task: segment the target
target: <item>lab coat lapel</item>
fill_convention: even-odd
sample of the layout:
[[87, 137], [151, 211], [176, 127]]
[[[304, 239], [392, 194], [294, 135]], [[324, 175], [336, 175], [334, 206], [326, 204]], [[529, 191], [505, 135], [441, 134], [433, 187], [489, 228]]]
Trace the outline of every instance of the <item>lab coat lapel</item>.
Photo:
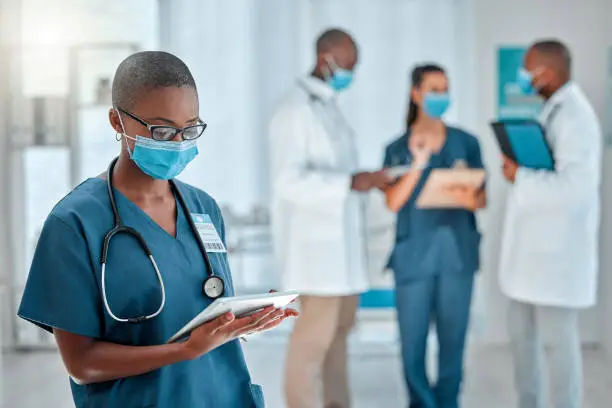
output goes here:
[[308, 77], [300, 80], [299, 85], [309, 94], [310, 100], [310, 104], [316, 117], [320, 120], [329, 140], [330, 145], [336, 159], [336, 165], [338, 170], [354, 171], [358, 168], [358, 154], [355, 141], [355, 136], [354, 132], [339, 109], [337, 102], [337, 95], [327, 84], [316, 78]]

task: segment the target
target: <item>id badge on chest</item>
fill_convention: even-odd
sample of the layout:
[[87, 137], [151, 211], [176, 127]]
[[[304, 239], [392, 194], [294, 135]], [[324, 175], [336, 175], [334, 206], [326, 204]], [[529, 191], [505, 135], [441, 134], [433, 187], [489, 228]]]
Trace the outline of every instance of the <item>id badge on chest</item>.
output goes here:
[[226, 253], [227, 251], [209, 215], [207, 214], [192, 214], [193, 219], [201, 240], [204, 245], [205, 249], [208, 253]]

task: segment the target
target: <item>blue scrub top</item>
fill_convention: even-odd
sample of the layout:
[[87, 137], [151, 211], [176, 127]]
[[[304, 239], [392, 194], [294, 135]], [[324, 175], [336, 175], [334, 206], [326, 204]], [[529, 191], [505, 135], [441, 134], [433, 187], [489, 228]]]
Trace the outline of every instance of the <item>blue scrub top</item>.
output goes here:
[[[177, 203], [177, 238], [171, 236], [137, 206], [115, 189], [117, 205], [124, 224], [134, 228], [144, 236], [155, 258], [164, 281], [166, 293], [166, 305], [160, 315], [146, 322], [135, 324], [117, 322], [108, 315], [102, 302], [100, 257], [104, 236], [115, 224], [105, 181], [97, 178], [87, 180], [61, 201], [48, 217], [41, 233], [18, 315], [49, 331], [55, 328], [107, 342], [135, 346], [163, 345], [173, 334], [212, 302], [202, 294], [202, 284], [207, 274], [205, 262], [182, 207]], [[143, 375], [90, 385], [78, 385], [70, 380], [76, 408], [164, 408], [179, 407], [224, 408], [264, 407], [263, 397], [260, 387], [252, 385], [239, 341], [232, 341], [210, 352], [198, 359], [167, 366]], [[111, 309], [116, 316], [129, 317], [149, 315], [157, 310], [161, 298], [159, 285], [153, 267], [138, 243], [130, 236], [118, 235], [111, 242], [106, 272], [106, 292]], [[224, 242], [225, 236], [222, 215], [215, 201], [207, 194], [188, 185], [176, 182], [192, 214], [208, 214]], [[208, 253], [215, 273], [223, 278], [226, 284], [226, 296], [232, 296], [234, 292], [226, 253]]]
[[[416, 200], [433, 168], [451, 168], [457, 165], [462, 165], [472, 168], [483, 168], [479, 144], [476, 138], [468, 133], [457, 128], [447, 127], [447, 135], [445, 143], [439, 153], [431, 156], [429, 165], [424, 171], [409, 200], [398, 213], [397, 219], [396, 242], [388, 266], [393, 269], [398, 283], [409, 281], [442, 273], [473, 273], [479, 269], [479, 251], [480, 235], [477, 229], [475, 217], [472, 212], [460, 209], [419, 209], [415, 207]], [[410, 132], [408, 132], [387, 146], [384, 161], [384, 167], [409, 165], [413, 159], [408, 147]]]

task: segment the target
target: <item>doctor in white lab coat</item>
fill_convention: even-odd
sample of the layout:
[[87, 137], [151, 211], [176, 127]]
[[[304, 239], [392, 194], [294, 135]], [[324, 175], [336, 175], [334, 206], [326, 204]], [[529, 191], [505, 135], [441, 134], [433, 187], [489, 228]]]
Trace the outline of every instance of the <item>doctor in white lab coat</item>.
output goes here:
[[363, 193], [373, 188], [383, 188], [391, 181], [385, 172], [359, 172], [354, 134], [341, 113], [336, 102], [337, 93], [349, 87], [357, 60], [357, 48], [352, 38], [345, 32], [335, 29], [324, 32], [317, 41], [317, 62], [312, 74], [299, 80], [273, 116], [270, 126], [272, 205], [272, 218], [276, 265], [281, 275], [283, 289], [301, 291], [301, 314], [296, 323], [289, 347], [285, 388], [288, 408], [313, 408], [322, 406], [317, 392], [322, 382], [324, 407], [349, 407], [349, 397], [346, 364], [346, 338], [354, 323], [359, 294], [368, 289], [364, 235], [365, 229]]
[[547, 393], [543, 388], [545, 378], [542, 363], [543, 352], [542, 335], [550, 342], [549, 368], [553, 408], [579, 408], [582, 403], [582, 370], [578, 318], [579, 310], [594, 305], [596, 301], [598, 261], [598, 232], [600, 213], [600, 196], [602, 141], [599, 123], [594, 111], [581, 89], [571, 78], [571, 58], [568, 49], [558, 41], [542, 41], [533, 45], [527, 53], [518, 79], [525, 91], [535, 90], [547, 101], [540, 116], [555, 160], [555, 172], [549, 172], [522, 168], [505, 157], [503, 174], [512, 185], [509, 192], [501, 255], [500, 276], [501, 289], [510, 298], [509, 317], [509, 330], [514, 350], [516, 382], [521, 408], [539, 408], [544, 406]]

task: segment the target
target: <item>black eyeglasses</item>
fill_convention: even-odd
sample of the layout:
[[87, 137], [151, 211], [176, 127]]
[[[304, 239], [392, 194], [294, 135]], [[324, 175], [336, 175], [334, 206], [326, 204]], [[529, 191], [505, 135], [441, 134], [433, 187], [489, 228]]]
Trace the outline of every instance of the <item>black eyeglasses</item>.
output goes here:
[[198, 124], [181, 128], [165, 125], [152, 125], [146, 122], [135, 115], [121, 108], [115, 108], [120, 112], [128, 116], [149, 129], [152, 139], [159, 141], [169, 141], [174, 139], [180, 132], [182, 135], [184, 140], [193, 140], [198, 138], [202, 135], [208, 125], [201, 121]]

